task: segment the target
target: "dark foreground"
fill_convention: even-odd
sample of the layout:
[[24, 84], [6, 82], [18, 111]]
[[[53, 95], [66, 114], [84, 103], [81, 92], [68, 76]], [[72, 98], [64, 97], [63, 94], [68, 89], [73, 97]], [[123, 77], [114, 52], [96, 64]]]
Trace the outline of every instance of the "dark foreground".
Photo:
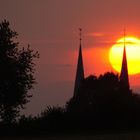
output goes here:
[[127, 131], [127, 133], [105, 134], [98, 134], [86, 133], [82, 134], [78, 133], [74, 134], [62, 134], [64, 135], [60, 134], [50, 135], [44, 136], [46, 135], [40, 136], [16, 136], [18, 137], [14, 136], [10, 137], [10, 136], [5, 137], [1, 137], [0, 140], [140, 140], [140, 133], [138, 132], [133, 133], [135, 132], [128, 133]]

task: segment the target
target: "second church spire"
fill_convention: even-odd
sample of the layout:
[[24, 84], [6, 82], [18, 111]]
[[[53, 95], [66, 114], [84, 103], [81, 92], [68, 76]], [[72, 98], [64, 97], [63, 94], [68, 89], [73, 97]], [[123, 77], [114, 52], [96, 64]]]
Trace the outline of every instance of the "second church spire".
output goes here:
[[120, 80], [122, 87], [123, 85], [124, 90], [127, 90], [128, 91], [130, 87], [129, 86], [129, 81], [128, 70], [127, 61], [126, 46], [126, 42], [125, 38], [126, 34], [125, 33], [125, 29], [124, 31], [124, 46], [123, 53], [122, 64], [120, 76]]

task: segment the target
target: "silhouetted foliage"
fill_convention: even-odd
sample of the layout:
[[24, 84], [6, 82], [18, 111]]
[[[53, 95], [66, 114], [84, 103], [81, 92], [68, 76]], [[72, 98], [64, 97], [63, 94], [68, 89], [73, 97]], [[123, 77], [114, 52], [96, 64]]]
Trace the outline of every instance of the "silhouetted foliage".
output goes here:
[[[72, 114], [76, 116], [79, 116], [79, 118], [83, 118], [89, 122], [89, 126], [91, 124], [95, 126], [98, 125], [98, 128], [100, 125], [105, 126], [111, 126], [115, 124], [118, 125], [118, 124], [125, 125], [129, 122], [127, 121], [133, 120], [132, 114], [134, 114], [134, 97], [132, 96], [132, 92], [131, 90], [127, 91], [127, 93], [121, 88], [121, 84], [118, 76], [111, 72], [112, 73], [108, 72], [103, 75], [101, 75], [98, 77], [94, 76], [90, 76], [86, 78], [83, 82], [81, 87], [78, 92], [76, 97], [71, 98], [69, 102], [67, 104], [67, 110], [69, 114]], [[140, 110], [140, 106], [139, 105], [139, 110]], [[140, 115], [140, 111], [139, 112]]]
[[46, 126], [50, 129], [62, 128], [60, 127], [63, 126], [62, 122], [63, 122], [65, 118], [65, 114], [66, 112], [65, 108], [63, 108], [58, 106], [54, 107], [56, 106], [50, 107], [52, 106], [47, 106], [47, 108], [43, 111], [41, 112], [41, 116], [40, 116], [42, 120], [44, 120], [45, 123], [46, 121]]
[[34, 73], [35, 69], [35, 67], [34, 69], [35, 63], [33, 62], [34, 58], [38, 58], [39, 56], [38, 52], [34, 52], [29, 46], [26, 48], [19, 48], [19, 43], [15, 41], [18, 35], [17, 32], [13, 31], [10, 27], [10, 25], [8, 21], [5, 20], [0, 23], [0, 64], [1, 68], [0, 69], [0, 116], [2, 120], [6, 123], [10, 123], [15, 121], [16, 118], [19, 114], [20, 109], [25, 107], [23, 106], [28, 102], [30, 97], [32, 97], [32, 94], [27, 92], [32, 88], [33, 88], [33, 84], [35, 83]]
[[57, 106], [59, 107], [52, 106], [54, 107], [48, 106], [47, 107], [43, 112], [42, 110], [41, 115], [43, 118], [48, 117], [53, 118], [54, 117], [58, 118], [55, 116], [59, 115], [58, 116], [65, 113], [65, 109], [61, 107]]
[[70, 99], [65, 108], [57, 106], [52, 106], [54, 107], [49, 106], [36, 117], [28, 116], [29, 117], [21, 116], [16, 127], [16, 132], [25, 134], [38, 133], [45, 133], [72, 132], [75, 130], [84, 130], [85, 131], [90, 129], [95, 130], [92, 132], [102, 132], [108, 130], [120, 131], [121, 130], [140, 130], [140, 96], [134, 93], [130, 90], [126, 92], [122, 88], [118, 75], [111, 72], [106, 73], [98, 77], [92, 75], [84, 79], [82, 84], [77, 95]]

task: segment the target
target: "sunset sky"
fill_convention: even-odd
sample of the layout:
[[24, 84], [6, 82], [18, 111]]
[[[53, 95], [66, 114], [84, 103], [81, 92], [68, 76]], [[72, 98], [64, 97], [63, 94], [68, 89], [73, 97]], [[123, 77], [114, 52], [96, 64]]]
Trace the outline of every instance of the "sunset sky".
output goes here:
[[[34, 85], [33, 96], [31, 102], [27, 104], [25, 112], [27, 114], [37, 114], [47, 106], [45, 105], [64, 105], [69, 98], [73, 96], [73, 90], [76, 70], [77, 58], [79, 46], [79, 33], [78, 29], [80, 26], [83, 30], [83, 37], [82, 43], [85, 74], [87, 76], [91, 74], [98, 75], [108, 71], [114, 71], [109, 61], [109, 52], [110, 48], [114, 45], [117, 40], [123, 36], [123, 28], [126, 27], [126, 34], [140, 38], [140, 0], [0, 0], [0, 20], [6, 19], [10, 21], [12, 29], [16, 30], [20, 34], [18, 39], [21, 47], [26, 47], [28, 43], [34, 50], [38, 50], [40, 54], [40, 58], [36, 62], [36, 79], [38, 84]], [[134, 76], [130, 76], [130, 81], [131, 87], [135, 91], [140, 92], [140, 75], [136, 75]]]

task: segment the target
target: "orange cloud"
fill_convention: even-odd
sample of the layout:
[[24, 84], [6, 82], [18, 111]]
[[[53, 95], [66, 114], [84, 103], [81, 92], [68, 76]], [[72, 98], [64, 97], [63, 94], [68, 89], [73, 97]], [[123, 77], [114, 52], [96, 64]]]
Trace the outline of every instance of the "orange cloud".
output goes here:
[[100, 37], [104, 36], [104, 34], [100, 32], [91, 32], [93, 33], [89, 33], [85, 36], [87, 36]]

